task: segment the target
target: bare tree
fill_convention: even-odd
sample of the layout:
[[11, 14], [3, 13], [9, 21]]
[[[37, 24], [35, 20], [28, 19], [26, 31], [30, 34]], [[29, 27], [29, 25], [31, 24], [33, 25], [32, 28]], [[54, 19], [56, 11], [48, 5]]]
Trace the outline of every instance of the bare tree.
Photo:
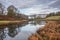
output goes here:
[[3, 15], [4, 10], [4, 6], [0, 3], [0, 15]]

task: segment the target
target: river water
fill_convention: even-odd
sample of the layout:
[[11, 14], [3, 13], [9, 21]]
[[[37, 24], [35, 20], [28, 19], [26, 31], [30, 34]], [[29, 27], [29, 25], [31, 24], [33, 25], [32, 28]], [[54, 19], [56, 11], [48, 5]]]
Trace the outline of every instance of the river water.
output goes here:
[[45, 21], [32, 21], [28, 22], [25, 22], [21, 24], [17, 25], [13, 25], [11, 24], [7, 26], [0, 26], [0, 40], [28, 40], [28, 37], [37, 31], [38, 29], [43, 27], [46, 23]]

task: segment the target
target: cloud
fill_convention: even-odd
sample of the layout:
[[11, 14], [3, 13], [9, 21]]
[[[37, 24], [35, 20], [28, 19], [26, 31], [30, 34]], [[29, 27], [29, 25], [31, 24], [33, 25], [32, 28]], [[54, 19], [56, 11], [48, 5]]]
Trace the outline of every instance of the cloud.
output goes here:
[[0, 0], [0, 2], [5, 4], [6, 6], [13, 5], [14, 5], [19, 8], [26, 8], [36, 4], [36, 1], [38, 0]]
[[49, 5], [53, 4], [58, 0], [55, 0], [49, 3], [47, 4]]
[[60, 0], [57, 0], [57, 1], [51, 4], [50, 7], [57, 8], [59, 8], [60, 10]]
[[26, 8], [31, 7], [35, 5], [38, 5], [43, 4], [41, 5], [45, 4], [44, 5], [48, 4], [53, 1], [55, 0], [0, 0], [1, 2], [2, 3], [3, 3], [8, 6], [10, 5], [14, 5], [19, 8]]
[[38, 6], [34, 6], [30, 8], [22, 9], [21, 12], [28, 15], [37, 14], [49, 14], [51, 12], [55, 12], [60, 11], [60, 9], [56, 8], [53, 8], [46, 5], [47, 6], [41, 5], [36, 5]]
[[2, 3], [7, 7], [10, 5], [14, 5], [15, 6], [19, 9], [21, 13], [23, 13], [27, 15], [36, 14], [44, 14], [52, 12], [55, 12], [60, 10], [59, 7], [60, 9], [60, 0], [0, 0], [1, 4]]

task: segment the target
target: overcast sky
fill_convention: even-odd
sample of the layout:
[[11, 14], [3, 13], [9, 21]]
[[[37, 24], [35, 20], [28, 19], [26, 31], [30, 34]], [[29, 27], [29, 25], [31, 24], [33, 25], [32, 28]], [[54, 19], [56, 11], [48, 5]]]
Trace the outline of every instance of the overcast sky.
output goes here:
[[60, 0], [0, 0], [0, 3], [4, 3], [2, 4], [5, 5], [6, 9], [9, 5], [13, 5], [19, 9], [21, 13], [28, 15], [37, 14], [46, 14], [50, 12], [53, 12], [60, 11]]

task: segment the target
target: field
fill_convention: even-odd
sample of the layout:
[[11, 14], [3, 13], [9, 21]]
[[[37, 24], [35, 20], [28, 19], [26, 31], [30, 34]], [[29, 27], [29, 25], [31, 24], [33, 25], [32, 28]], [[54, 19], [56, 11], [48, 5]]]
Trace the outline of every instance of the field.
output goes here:
[[47, 20], [60, 20], [60, 16], [52, 16], [47, 18], [45, 19]]

